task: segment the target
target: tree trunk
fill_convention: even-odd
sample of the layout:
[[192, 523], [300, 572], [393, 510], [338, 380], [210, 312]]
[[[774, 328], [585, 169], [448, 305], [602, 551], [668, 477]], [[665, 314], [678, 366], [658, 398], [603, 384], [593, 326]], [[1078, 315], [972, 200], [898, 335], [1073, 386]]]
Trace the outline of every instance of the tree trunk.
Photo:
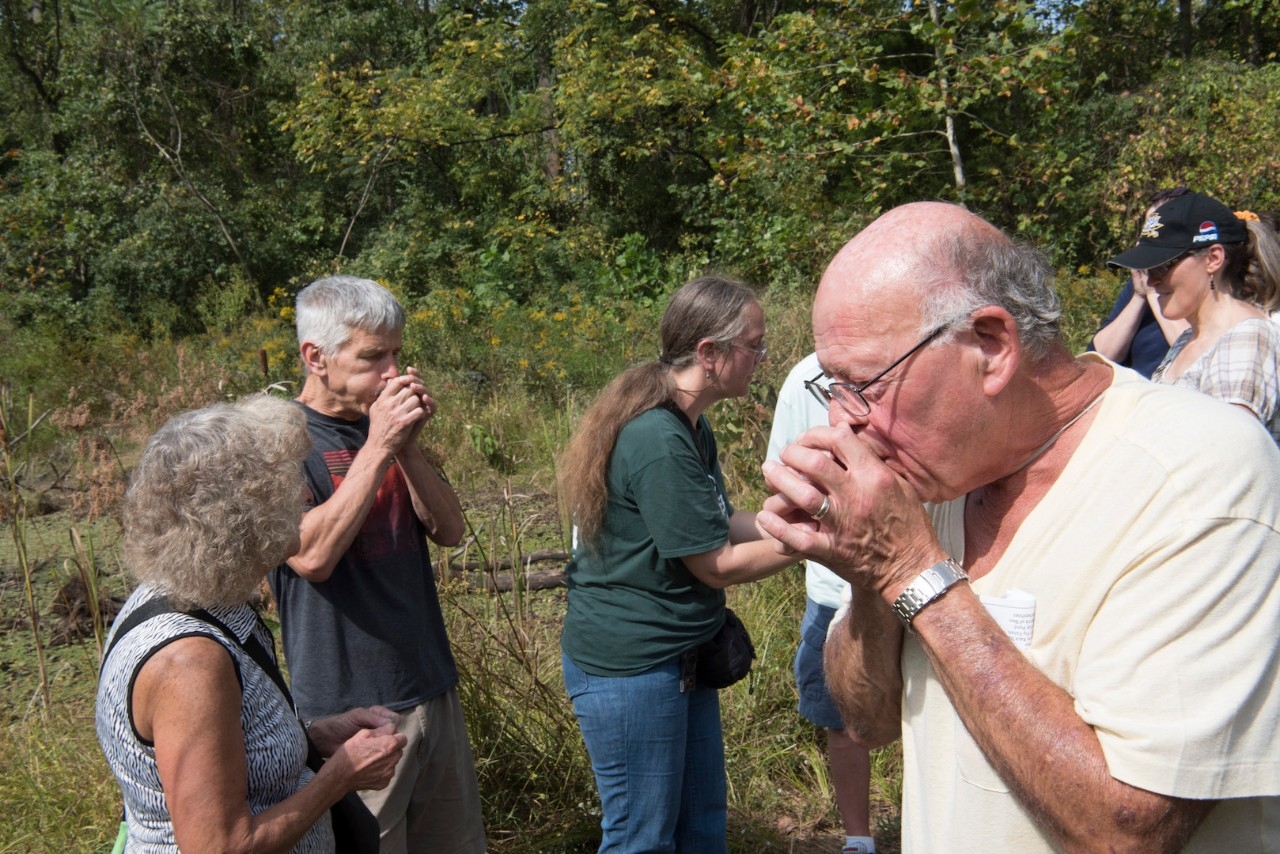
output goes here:
[[1187, 60], [1191, 58], [1194, 39], [1192, 8], [1192, 0], [1179, 0], [1179, 26], [1181, 38], [1182, 59]]
[[[967, 186], [962, 155], [957, 138], [954, 116], [947, 105], [944, 118], [945, 132], [953, 168], [953, 176], [959, 201], [964, 202]], [[945, 105], [948, 96], [949, 80], [945, 65], [944, 53], [940, 45], [935, 47], [935, 56], [939, 77], [939, 83]], [[935, 25], [941, 24], [937, 0], [929, 0], [929, 10], [931, 19]]]

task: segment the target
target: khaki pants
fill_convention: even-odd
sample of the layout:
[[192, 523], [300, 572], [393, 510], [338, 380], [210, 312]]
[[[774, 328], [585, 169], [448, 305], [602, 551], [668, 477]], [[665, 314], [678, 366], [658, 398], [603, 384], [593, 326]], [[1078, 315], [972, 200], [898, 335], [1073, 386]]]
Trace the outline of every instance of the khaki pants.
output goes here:
[[398, 730], [409, 739], [392, 781], [383, 791], [359, 791], [360, 797], [379, 820], [381, 831], [381, 854], [483, 854], [486, 844], [475, 767], [456, 688], [418, 706], [400, 711]]

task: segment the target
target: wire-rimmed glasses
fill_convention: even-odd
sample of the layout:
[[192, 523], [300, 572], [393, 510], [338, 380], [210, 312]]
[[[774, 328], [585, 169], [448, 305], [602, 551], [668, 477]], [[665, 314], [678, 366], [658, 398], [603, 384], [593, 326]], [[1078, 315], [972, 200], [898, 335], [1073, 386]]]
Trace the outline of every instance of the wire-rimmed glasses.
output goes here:
[[730, 346], [749, 351], [755, 355], [755, 362], [757, 365], [761, 363], [766, 359], [768, 351], [767, 346], [756, 348], [734, 342], [730, 342]]
[[932, 341], [953, 324], [947, 323], [936, 328], [930, 332], [890, 365], [860, 386], [843, 382], [831, 382], [824, 386], [818, 382], [827, 374], [822, 373], [804, 382], [804, 386], [825, 408], [829, 408], [831, 400], [835, 400], [853, 415], [860, 417], [870, 414], [870, 405], [864, 396], [864, 392], [917, 351]]

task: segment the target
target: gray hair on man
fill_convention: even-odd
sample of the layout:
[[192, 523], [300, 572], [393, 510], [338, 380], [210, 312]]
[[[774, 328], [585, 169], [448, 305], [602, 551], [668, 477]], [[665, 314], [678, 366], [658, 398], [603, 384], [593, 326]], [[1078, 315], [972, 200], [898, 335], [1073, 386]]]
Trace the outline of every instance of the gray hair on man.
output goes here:
[[965, 233], [948, 235], [923, 248], [921, 261], [934, 271], [931, 289], [922, 287], [922, 333], [967, 315], [983, 306], [994, 305], [1007, 310], [1016, 323], [1023, 349], [1032, 360], [1040, 359], [1062, 344], [1059, 322], [1062, 314], [1060, 302], [1054, 290], [1054, 272], [1045, 255], [1034, 247], [1011, 240], [993, 229], [974, 228]]
[[314, 343], [324, 355], [333, 357], [356, 330], [377, 334], [402, 331], [405, 324], [405, 312], [399, 302], [386, 288], [369, 279], [342, 275], [318, 279], [299, 292], [296, 302], [296, 325], [298, 341]]

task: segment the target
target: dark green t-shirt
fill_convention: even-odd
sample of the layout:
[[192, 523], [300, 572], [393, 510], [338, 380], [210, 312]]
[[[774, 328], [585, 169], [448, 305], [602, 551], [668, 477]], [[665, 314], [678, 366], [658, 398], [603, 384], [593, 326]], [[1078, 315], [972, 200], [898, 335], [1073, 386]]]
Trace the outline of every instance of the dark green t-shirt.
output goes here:
[[585, 672], [605, 676], [631, 676], [667, 660], [715, 635], [724, 617], [725, 592], [702, 583], [686, 567], [680, 557], [714, 550], [728, 542], [730, 507], [718, 461], [714, 436], [705, 417], [699, 417], [696, 439], [683, 417], [664, 407], [641, 413], [623, 427], [609, 461], [608, 500], [596, 550], [580, 544], [568, 568], [568, 604], [561, 644], [568, 657]]

